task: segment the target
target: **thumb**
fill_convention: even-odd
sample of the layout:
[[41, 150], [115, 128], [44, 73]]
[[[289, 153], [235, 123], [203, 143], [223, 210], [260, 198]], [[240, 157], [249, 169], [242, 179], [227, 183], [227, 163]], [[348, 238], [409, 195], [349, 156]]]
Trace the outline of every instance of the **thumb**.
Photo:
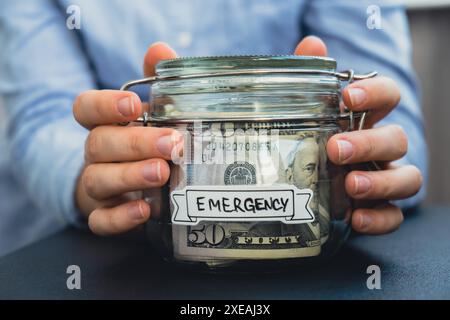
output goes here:
[[296, 48], [294, 53], [295, 55], [316, 56], [326, 56], [327, 54], [327, 49], [325, 44], [319, 37], [313, 36], [307, 36], [298, 44]]
[[177, 57], [176, 53], [170, 46], [165, 43], [161, 42], [156, 42], [151, 45], [148, 49], [145, 55], [144, 60], [144, 64], [143, 68], [144, 70], [144, 74], [146, 77], [155, 75], [155, 67], [158, 62], [162, 60], [172, 59]]

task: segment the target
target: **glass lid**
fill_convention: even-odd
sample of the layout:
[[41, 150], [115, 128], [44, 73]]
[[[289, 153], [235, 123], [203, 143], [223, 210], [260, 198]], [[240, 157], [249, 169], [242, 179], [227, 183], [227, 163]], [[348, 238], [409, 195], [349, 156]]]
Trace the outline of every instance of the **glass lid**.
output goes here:
[[228, 72], [243, 70], [254, 70], [256, 69], [274, 72], [278, 69], [286, 69], [311, 71], [315, 70], [325, 72], [334, 73], [336, 69], [336, 60], [326, 57], [286, 55], [249, 55], [247, 56], [221, 56], [199, 57], [184, 57], [161, 61], [156, 66], [156, 75], [163, 77], [173, 77], [186, 75], [201, 74], [207, 73], [208, 74]]

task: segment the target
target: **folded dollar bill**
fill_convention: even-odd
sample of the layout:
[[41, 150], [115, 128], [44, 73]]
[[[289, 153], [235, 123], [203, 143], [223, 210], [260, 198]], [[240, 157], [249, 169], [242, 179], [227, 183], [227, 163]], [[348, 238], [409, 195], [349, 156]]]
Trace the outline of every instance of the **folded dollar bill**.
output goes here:
[[245, 259], [279, 259], [315, 256], [320, 254], [322, 246], [328, 239], [330, 221], [329, 208], [330, 188], [326, 164], [326, 138], [316, 131], [294, 130], [283, 130], [271, 132], [254, 123], [219, 123], [204, 127], [193, 138], [193, 143], [185, 147], [184, 152], [193, 151], [186, 162], [173, 166], [170, 181], [173, 250], [175, 258], [190, 261], [202, 261], [212, 265], [221, 265], [231, 261]]

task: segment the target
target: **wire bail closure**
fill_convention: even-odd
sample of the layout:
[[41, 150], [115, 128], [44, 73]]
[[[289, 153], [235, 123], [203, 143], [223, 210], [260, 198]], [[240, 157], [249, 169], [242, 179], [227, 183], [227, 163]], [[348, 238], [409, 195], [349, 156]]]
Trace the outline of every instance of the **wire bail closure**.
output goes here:
[[[352, 132], [354, 129], [354, 123], [355, 121], [354, 116], [354, 112], [346, 107], [346, 110], [350, 111], [349, 112], [349, 128]], [[344, 71], [348, 74], [348, 78], [346, 81], [350, 84], [354, 82], [355, 80], [355, 74], [353, 69], [348, 69], [350, 70]], [[358, 130], [362, 130], [364, 126], [365, 120], [367, 113], [367, 111], [363, 111], [361, 115], [358, 126]], [[371, 78], [377, 75], [376, 71], [371, 73], [369, 73], [367, 78]]]

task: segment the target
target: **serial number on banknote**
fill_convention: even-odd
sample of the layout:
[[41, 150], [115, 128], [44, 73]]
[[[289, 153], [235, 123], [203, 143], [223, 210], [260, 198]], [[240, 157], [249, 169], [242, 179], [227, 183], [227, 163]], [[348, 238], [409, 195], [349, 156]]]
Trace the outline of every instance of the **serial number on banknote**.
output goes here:
[[213, 141], [215, 142], [210, 142], [205, 146], [205, 150], [210, 151], [220, 150], [227, 151], [269, 151], [273, 152], [278, 150], [278, 146], [276, 143], [272, 143], [268, 141], [264, 142], [226, 142], [218, 141], [220, 142]]

